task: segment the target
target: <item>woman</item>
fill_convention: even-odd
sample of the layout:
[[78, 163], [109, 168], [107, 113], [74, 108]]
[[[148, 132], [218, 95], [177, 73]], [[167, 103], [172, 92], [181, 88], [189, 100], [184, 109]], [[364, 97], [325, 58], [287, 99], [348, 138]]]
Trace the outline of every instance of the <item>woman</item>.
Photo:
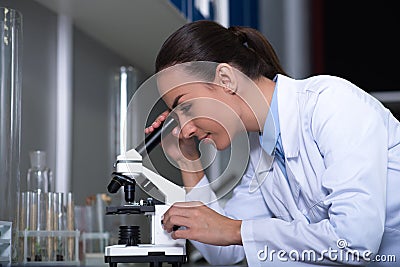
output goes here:
[[[395, 254], [400, 261], [400, 198], [396, 192], [400, 186], [400, 123], [378, 101], [345, 79], [324, 75], [301, 80], [291, 79], [285, 74], [271, 45], [260, 33], [253, 29], [242, 27], [225, 28], [212, 21], [199, 21], [183, 25], [164, 42], [156, 61], [156, 72], [161, 74], [158, 79], [163, 99], [169, 108], [146, 130], [146, 134], [157, 128], [171, 111], [181, 124], [174, 134], [180, 141], [180, 149], [165, 146], [166, 152], [177, 162], [182, 171], [182, 178], [187, 191], [187, 202], [174, 204], [164, 215], [163, 222], [165, 230], [171, 233], [173, 238], [185, 238], [190, 240], [211, 264], [233, 264], [245, 258], [250, 266], [289, 264], [347, 265], [351, 264], [364, 265], [371, 261], [375, 264], [386, 264], [378, 259], [392, 259]], [[235, 118], [239, 118], [245, 130], [249, 132], [250, 158], [245, 175], [233, 191], [232, 197], [223, 208], [218, 204], [199, 163], [194, 138], [211, 142], [220, 150], [227, 147], [240, 129]], [[216, 62], [210, 71], [197, 75], [190, 62]], [[185, 82], [184, 75], [200, 77], [211, 76], [210, 82]], [[199, 187], [208, 189], [207, 193], [195, 191]], [[225, 110], [213, 109], [213, 105], [218, 105]], [[173, 232], [175, 225], [184, 226]], [[181, 64], [185, 67], [173, 69]]]

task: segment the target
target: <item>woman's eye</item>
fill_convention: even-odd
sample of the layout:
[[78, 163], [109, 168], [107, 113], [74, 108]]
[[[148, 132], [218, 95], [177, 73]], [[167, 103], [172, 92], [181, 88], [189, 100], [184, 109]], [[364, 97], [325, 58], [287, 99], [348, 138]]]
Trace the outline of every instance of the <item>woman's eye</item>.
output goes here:
[[186, 104], [188, 105], [183, 105], [180, 109], [180, 110], [182, 113], [186, 113], [190, 110], [191, 106], [190, 104]]

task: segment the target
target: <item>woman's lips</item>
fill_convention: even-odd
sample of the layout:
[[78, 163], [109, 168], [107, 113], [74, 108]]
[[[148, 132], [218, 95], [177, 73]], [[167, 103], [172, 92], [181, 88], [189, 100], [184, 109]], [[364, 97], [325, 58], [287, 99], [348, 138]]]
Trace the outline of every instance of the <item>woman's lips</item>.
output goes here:
[[199, 141], [204, 140], [210, 137], [210, 134], [207, 134], [205, 135], [198, 140], [201, 140]]

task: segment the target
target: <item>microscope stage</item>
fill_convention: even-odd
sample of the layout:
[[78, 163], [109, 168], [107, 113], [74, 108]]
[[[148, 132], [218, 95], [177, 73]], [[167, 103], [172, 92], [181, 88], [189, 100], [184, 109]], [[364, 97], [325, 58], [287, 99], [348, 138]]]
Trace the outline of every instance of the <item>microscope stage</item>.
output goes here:
[[168, 256], [182, 255], [186, 255], [186, 251], [185, 246], [174, 246], [160, 245], [144, 244], [140, 244], [136, 246], [116, 245], [111, 246], [107, 246], [105, 250], [105, 256], [150, 256], [156, 254], [162, 254]]
[[106, 207], [106, 215], [129, 214], [143, 214], [156, 211], [155, 210], [154, 205], [150, 206], [138, 205], [126, 205], [122, 206], [112, 206]]

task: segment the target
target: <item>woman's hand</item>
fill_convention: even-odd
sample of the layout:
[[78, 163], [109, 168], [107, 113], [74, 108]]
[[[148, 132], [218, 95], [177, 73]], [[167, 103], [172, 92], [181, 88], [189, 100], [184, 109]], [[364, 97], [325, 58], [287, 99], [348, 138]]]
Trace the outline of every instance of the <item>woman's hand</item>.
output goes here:
[[[218, 213], [201, 203], [202, 202], [178, 202], [171, 206], [164, 215], [163, 220], [163, 226], [166, 231], [171, 234], [172, 238], [177, 239], [189, 239], [212, 245], [226, 246], [231, 245], [242, 245], [241, 232], [241, 220], [233, 220]], [[173, 231], [174, 226], [184, 226], [184, 229], [180, 229]]]
[[[168, 156], [178, 164], [182, 174], [182, 179], [186, 190], [189, 191], [199, 182], [204, 175], [204, 172], [201, 163], [199, 159], [200, 156], [196, 146], [195, 140], [192, 138], [184, 138], [181, 132], [179, 127], [175, 127], [172, 131], [172, 133], [165, 136], [161, 142], [163, 149]], [[145, 129], [145, 133], [148, 134], [152, 132], [161, 125], [164, 120], [168, 117], [170, 111], [164, 111], [151, 125]]]
[[[165, 152], [174, 160], [179, 164], [189, 160], [190, 161], [196, 160], [200, 157], [193, 138], [185, 139], [182, 135], [180, 131], [179, 127], [175, 127], [172, 131], [172, 135], [168, 135], [164, 137], [161, 143], [163, 147]], [[157, 117], [157, 119], [153, 122], [151, 126], [150, 126], [145, 129], [145, 133], [148, 134], [152, 132], [156, 129], [161, 125], [163, 121], [165, 121], [169, 114], [169, 111], [165, 111]]]

